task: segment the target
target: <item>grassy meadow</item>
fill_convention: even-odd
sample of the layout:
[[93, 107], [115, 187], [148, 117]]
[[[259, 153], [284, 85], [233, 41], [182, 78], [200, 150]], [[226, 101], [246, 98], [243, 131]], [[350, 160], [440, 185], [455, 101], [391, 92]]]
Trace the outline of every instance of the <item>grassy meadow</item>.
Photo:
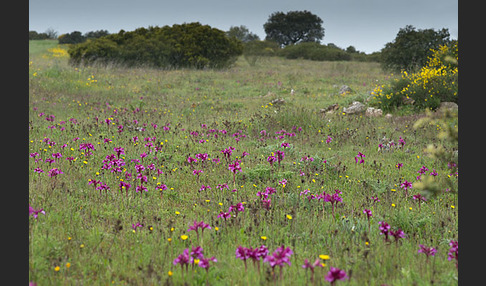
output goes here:
[[[29, 41], [29, 263], [29, 280], [40, 285], [416, 285], [458, 285], [458, 275], [455, 258], [448, 259], [451, 240], [458, 241], [457, 168], [424, 152], [428, 145], [441, 146], [450, 154], [459, 147], [439, 136], [444, 127], [434, 122], [415, 129], [413, 123], [427, 115], [407, 109], [397, 110], [391, 118], [343, 114], [342, 109], [357, 100], [364, 102], [375, 86], [385, 84], [396, 76], [382, 71], [378, 63], [346, 62], [319, 62], [262, 57], [253, 67], [242, 56], [232, 68], [223, 70], [160, 70], [144, 68], [104, 67], [74, 67], [69, 65], [66, 47], [58, 46], [56, 41]], [[416, 185], [431, 179], [440, 191], [438, 196], [423, 200]], [[332, 267], [345, 271], [346, 279], [333, 281], [328, 275]], [[334, 114], [324, 116], [318, 111], [336, 103], [340, 106]], [[264, 245], [259, 255], [251, 258], [243, 248], [258, 248]], [[354, 91], [340, 96], [339, 87], [346, 84]], [[181, 267], [185, 248], [189, 253], [187, 265]], [[286, 101], [282, 104], [271, 104], [278, 97]]]

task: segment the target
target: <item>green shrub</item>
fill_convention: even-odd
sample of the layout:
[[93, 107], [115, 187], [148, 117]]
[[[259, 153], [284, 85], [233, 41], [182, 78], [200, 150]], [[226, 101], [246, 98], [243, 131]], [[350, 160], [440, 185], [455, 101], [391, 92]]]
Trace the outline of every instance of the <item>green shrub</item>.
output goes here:
[[257, 61], [264, 57], [271, 56], [275, 56], [280, 49], [278, 43], [270, 41], [261, 41], [255, 40], [244, 43], [243, 48], [243, 55], [245, 59], [251, 66], [255, 65]]
[[88, 40], [84, 43], [73, 46], [68, 50], [71, 57], [71, 63], [75, 65], [83, 64], [88, 65], [96, 63], [104, 64], [113, 63], [131, 66], [139, 65], [164, 68], [226, 68], [235, 62], [237, 56], [242, 54], [242, 43], [234, 38], [228, 38], [223, 31], [196, 22], [187, 24], [159, 27], [139, 28], [132, 32], [126, 32], [122, 30], [118, 33], [105, 36], [100, 38]]
[[59, 43], [60, 44], [76, 44], [81, 43], [86, 41], [86, 37], [82, 35], [82, 33], [78, 31], [74, 31], [74, 32], [66, 34], [63, 34], [58, 37]]
[[401, 72], [401, 78], [395, 80], [389, 84], [375, 87], [372, 93], [373, 94], [372, 103], [387, 111], [407, 103], [413, 105], [415, 109], [421, 110], [425, 108], [433, 110], [439, 107], [440, 103], [445, 101], [458, 103], [458, 68], [457, 64], [458, 58], [458, 49], [457, 42], [453, 42], [450, 46], [445, 45], [431, 51], [432, 56], [428, 58], [428, 63], [417, 72], [413, 73]]
[[428, 59], [432, 55], [431, 50], [437, 48], [442, 45], [446, 45], [450, 43], [449, 37], [450, 37], [449, 33], [447, 29], [436, 30], [430, 29], [420, 29], [416, 30], [414, 26], [408, 25], [404, 28], [401, 28], [393, 42], [387, 43], [381, 51], [382, 62], [382, 67], [387, 70], [398, 72], [405, 70], [410, 72], [425, 65]]
[[332, 46], [328, 46], [322, 45], [318, 43], [312, 42], [306, 42], [288, 46], [281, 50], [280, 55], [288, 59], [299, 59], [299, 58], [318, 61], [347, 61], [351, 60], [351, 55], [343, 50], [339, 48]]

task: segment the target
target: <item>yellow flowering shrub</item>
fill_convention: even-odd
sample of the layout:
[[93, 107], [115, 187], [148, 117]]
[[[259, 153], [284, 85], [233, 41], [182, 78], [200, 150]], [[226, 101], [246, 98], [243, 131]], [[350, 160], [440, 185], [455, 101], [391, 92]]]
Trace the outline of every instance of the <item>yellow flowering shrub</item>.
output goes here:
[[69, 56], [67, 50], [64, 49], [59, 46], [56, 46], [58, 47], [48, 49], [49, 54], [47, 54], [43, 55], [43, 58], [68, 58]]
[[457, 103], [458, 99], [458, 49], [457, 42], [447, 46], [441, 46], [436, 50], [432, 50], [433, 54], [428, 59], [426, 65], [416, 72], [413, 73], [401, 72], [401, 77], [386, 85], [380, 85], [375, 87], [371, 94], [373, 95], [372, 102], [376, 105], [385, 110], [389, 110], [405, 104], [413, 104], [414, 108], [421, 109], [425, 108], [435, 110], [440, 104], [440, 102], [449, 101]]

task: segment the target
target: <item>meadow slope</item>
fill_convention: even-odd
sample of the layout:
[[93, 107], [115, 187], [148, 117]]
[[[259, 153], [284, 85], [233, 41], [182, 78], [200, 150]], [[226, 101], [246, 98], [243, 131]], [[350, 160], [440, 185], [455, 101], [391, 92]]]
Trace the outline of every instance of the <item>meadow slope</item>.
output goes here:
[[[104, 67], [74, 67], [69, 65], [66, 48], [49, 41], [29, 41], [29, 280], [42, 285], [270, 285], [329, 285], [326, 275], [335, 267], [345, 271], [347, 278], [333, 283], [337, 285], [456, 285], [458, 274], [450, 243], [458, 240], [457, 169], [453, 156], [458, 144], [438, 136], [445, 127], [437, 123], [414, 128], [414, 122], [427, 115], [406, 109], [396, 111], [391, 119], [344, 114], [341, 109], [356, 100], [363, 102], [376, 85], [384, 84], [396, 76], [382, 72], [378, 63], [342, 62], [317, 62], [265, 57], [252, 67], [241, 57], [233, 68], [222, 70], [160, 70], [144, 68]], [[432, 182], [439, 191], [437, 197], [421, 197], [417, 186], [425, 181]], [[443, 147], [450, 160], [443, 162], [424, 151], [429, 144]], [[319, 110], [336, 103], [340, 105], [336, 113], [324, 117]], [[263, 251], [251, 258], [246, 248], [262, 247]], [[338, 91], [342, 85], [349, 85], [353, 92], [341, 96]], [[188, 265], [181, 268], [184, 249], [188, 249]], [[277, 98], [284, 98], [285, 104], [271, 104]], [[446, 123], [457, 125], [457, 118]], [[310, 266], [302, 268], [307, 258]]]

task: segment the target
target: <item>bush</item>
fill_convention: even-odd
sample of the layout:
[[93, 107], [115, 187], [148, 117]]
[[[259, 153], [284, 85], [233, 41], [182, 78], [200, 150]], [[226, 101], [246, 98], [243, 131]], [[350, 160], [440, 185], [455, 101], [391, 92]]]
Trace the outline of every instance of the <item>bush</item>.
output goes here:
[[255, 65], [257, 61], [263, 57], [271, 56], [275, 56], [280, 49], [278, 43], [270, 41], [265, 41], [253, 40], [255, 41], [250, 41], [243, 44], [243, 55], [245, 59], [251, 66]]
[[38, 33], [35, 31], [29, 31], [29, 40], [42, 40], [49, 39], [49, 36], [45, 33]]
[[63, 34], [58, 37], [59, 43], [60, 44], [74, 44], [81, 43], [86, 41], [86, 39], [82, 34], [81, 32], [77, 31], [73, 31], [72, 33], [64, 34]]
[[400, 78], [387, 85], [377, 86], [373, 91], [372, 103], [387, 111], [407, 103], [413, 104], [416, 109], [429, 109], [434, 110], [439, 107], [440, 102], [448, 101], [458, 103], [458, 48], [457, 41], [453, 41], [451, 45], [440, 46], [437, 50], [431, 50], [432, 56], [428, 60], [425, 66], [415, 73], [408, 73], [402, 70]]
[[411, 72], [425, 65], [428, 59], [431, 55], [431, 49], [436, 49], [440, 46], [450, 44], [448, 29], [443, 29], [436, 31], [432, 29], [416, 30], [412, 25], [408, 25], [404, 28], [401, 28], [393, 42], [387, 43], [382, 50], [382, 65], [383, 69], [398, 72], [405, 70]]
[[136, 66], [141, 65], [164, 68], [225, 68], [234, 63], [238, 55], [242, 54], [242, 43], [234, 38], [228, 38], [223, 31], [196, 22], [187, 24], [159, 27], [140, 28], [128, 33], [122, 30], [118, 33], [95, 39], [90, 39], [84, 43], [73, 46], [68, 50], [71, 57], [71, 63], [75, 65], [96, 63], [103, 64], [115, 63], [130, 66]]
[[292, 45], [288, 46], [281, 50], [280, 55], [288, 59], [305, 59], [319, 61], [347, 61], [351, 60], [351, 55], [346, 52], [338, 47], [322, 45], [318, 43], [309, 42], [299, 43], [300, 44]]

